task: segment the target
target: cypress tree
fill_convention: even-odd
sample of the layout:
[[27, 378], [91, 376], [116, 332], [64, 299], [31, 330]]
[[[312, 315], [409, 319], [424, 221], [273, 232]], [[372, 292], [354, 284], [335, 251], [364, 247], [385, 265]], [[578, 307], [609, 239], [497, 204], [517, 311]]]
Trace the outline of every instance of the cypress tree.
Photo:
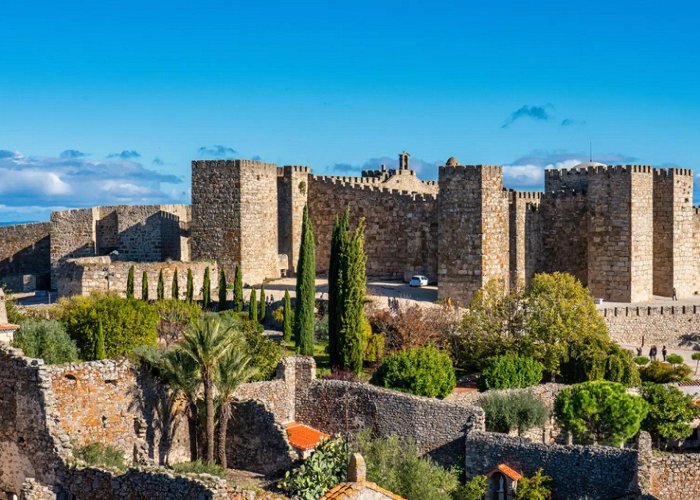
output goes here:
[[202, 296], [203, 302], [203, 308], [208, 309], [210, 304], [211, 296], [210, 268], [207, 266], [205, 269], [203, 280]]
[[194, 291], [193, 276], [191, 268], [188, 268], [187, 277], [186, 294], [186, 298], [187, 302], [193, 302], [194, 298]]
[[315, 306], [315, 247], [313, 227], [308, 212], [308, 206], [304, 206], [301, 241], [297, 270], [296, 295], [296, 308], [294, 318], [293, 336], [295, 340], [297, 354], [312, 356], [314, 351], [314, 328]]
[[266, 315], [266, 298], [264, 286], [261, 287], [260, 302], [260, 309], [259, 318], [260, 322], [264, 324], [265, 323]]
[[175, 269], [173, 277], [171, 295], [172, 299], [177, 300], [179, 300], [179, 286], [178, 275], [178, 271], [179, 270]]
[[342, 276], [343, 276], [341, 297], [342, 303], [341, 332], [340, 338], [342, 342], [340, 347], [342, 358], [342, 367], [359, 374], [363, 367], [363, 352], [365, 325], [365, 318], [364, 311], [366, 288], [366, 258], [364, 250], [364, 237], [365, 223], [363, 218], [359, 223], [347, 245], [347, 249], [341, 261]]
[[283, 313], [284, 311], [283, 322], [283, 338], [285, 343], [287, 343], [291, 340], [292, 334], [292, 316], [291, 301], [289, 291], [285, 288], [284, 302]]
[[252, 289], [251, 291], [249, 305], [249, 320], [257, 322], [258, 320], [258, 310], [257, 305], [256, 290]]
[[133, 265], [129, 268], [127, 280], [126, 297], [130, 299], [134, 298], [134, 281], [135, 269]]
[[103, 329], [101, 321], [98, 324], [98, 329], [96, 337], [95, 348], [94, 356], [95, 360], [102, 360], [106, 358], [105, 346], [105, 342]]
[[219, 280], [219, 289], [218, 296], [219, 294], [218, 303], [219, 311], [223, 311], [227, 309], [227, 284], [225, 272], [222, 266], [220, 271]]
[[346, 209], [342, 218], [336, 217], [333, 228], [332, 235], [328, 278], [329, 288], [328, 321], [329, 319], [329, 344], [328, 348], [331, 367], [339, 367], [343, 364], [340, 350], [341, 338], [340, 340], [341, 330], [340, 319], [342, 315], [342, 301], [340, 296], [342, 291], [342, 274], [341, 263], [342, 255], [346, 250], [348, 239], [349, 213], [349, 209]]
[[233, 293], [234, 309], [237, 312], [242, 312], [244, 308], [243, 287], [242, 272], [241, 265], [237, 265], [235, 273], [234, 289]]
[[142, 279], [142, 300], [147, 301], [149, 300], [149, 294], [148, 279], [147, 272], [143, 270]]
[[159, 273], [159, 275], [157, 287], [157, 300], [164, 300], [164, 281], [163, 270], [161, 269]]

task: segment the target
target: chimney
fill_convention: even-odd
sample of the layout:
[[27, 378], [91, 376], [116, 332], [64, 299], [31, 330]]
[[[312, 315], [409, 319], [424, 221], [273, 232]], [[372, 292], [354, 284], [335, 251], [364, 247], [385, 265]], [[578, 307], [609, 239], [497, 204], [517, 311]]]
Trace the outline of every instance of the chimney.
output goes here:
[[348, 482], [366, 482], [366, 465], [363, 456], [359, 453], [354, 453], [351, 457], [350, 462], [348, 468]]

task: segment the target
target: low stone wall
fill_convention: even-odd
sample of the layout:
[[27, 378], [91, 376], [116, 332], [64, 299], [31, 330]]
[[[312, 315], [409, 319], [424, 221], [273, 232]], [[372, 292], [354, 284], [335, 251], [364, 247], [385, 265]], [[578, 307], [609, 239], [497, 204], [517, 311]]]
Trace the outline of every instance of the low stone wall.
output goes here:
[[[94, 292], [105, 292], [109, 290], [125, 296], [129, 269], [134, 265], [134, 293], [137, 298], [141, 298], [143, 271], [147, 273], [150, 299], [156, 299], [159, 273], [163, 270], [165, 298], [170, 298], [174, 273], [177, 269], [180, 298], [184, 299], [186, 295], [187, 271], [192, 269], [195, 298], [201, 298], [205, 268], [210, 267], [211, 287], [212, 297], [216, 297], [218, 293], [218, 268], [216, 263], [204, 261], [194, 262], [182, 262], [176, 261], [144, 263], [134, 262], [112, 261], [109, 256], [71, 259], [60, 265], [56, 273], [59, 295], [63, 296], [78, 295], [88, 295]], [[109, 274], [109, 283], [106, 278]]]
[[[44, 285], [48, 285], [48, 278], [50, 270], [50, 240], [51, 222], [22, 224], [10, 226], [0, 226], [0, 284], [6, 284], [12, 291], [21, 292], [27, 292], [32, 291], [38, 275], [40, 284], [43, 276]], [[34, 276], [34, 279], [28, 279], [27, 276]]]
[[381, 436], [397, 435], [415, 440], [419, 450], [423, 453], [429, 453], [436, 461], [446, 466], [455, 465], [461, 458], [463, 451], [463, 435], [472, 428], [482, 429], [484, 424], [484, 412], [479, 408], [459, 405], [431, 398], [419, 397], [366, 384], [332, 380], [316, 380], [306, 387], [298, 385], [299, 376], [297, 372], [296, 403], [296, 421], [309, 425], [328, 433], [348, 432], [368, 428], [374, 429]]
[[650, 491], [655, 496], [662, 499], [683, 499], [700, 498], [700, 453], [661, 453], [653, 452], [651, 459], [652, 469]]
[[294, 401], [289, 388], [283, 378], [284, 374], [279, 374], [279, 379], [271, 381], [256, 382], [243, 384], [239, 386], [235, 393], [236, 398], [240, 400], [247, 400], [252, 399], [263, 402], [275, 416], [278, 421], [282, 423], [290, 422], [294, 420]]
[[641, 346], [643, 338], [645, 347], [652, 344], [672, 346], [700, 346], [700, 305], [687, 305], [685, 306], [646, 307], [621, 307], [600, 309], [599, 313], [603, 316], [608, 327], [611, 338], [619, 343]]
[[484, 473], [502, 463], [530, 477], [539, 468], [543, 468], [545, 474], [553, 479], [553, 499], [594, 498], [620, 498], [639, 494], [641, 490], [637, 477], [638, 461], [638, 454], [636, 450], [601, 446], [549, 445], [531, 442], [527, 439], [489, 432], [473, 431], [466, 435], [466, 450], [465, 471], [467, 479]]

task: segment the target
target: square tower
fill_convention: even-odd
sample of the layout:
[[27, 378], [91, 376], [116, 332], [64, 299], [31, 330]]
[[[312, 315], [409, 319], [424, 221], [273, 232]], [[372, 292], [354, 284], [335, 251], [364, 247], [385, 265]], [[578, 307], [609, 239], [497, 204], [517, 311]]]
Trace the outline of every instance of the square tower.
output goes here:
[[468, 304], [475, 293], [491, 280], [497, 280], [507, 291], [509, 279], [509, 231], [508, 198], [502, 187], [502, 168], [495, 166], [468, 166], [453, 165], [439, 167], [438, 221], [438, 270], [439, 298], [450, 298], [460, 304]]

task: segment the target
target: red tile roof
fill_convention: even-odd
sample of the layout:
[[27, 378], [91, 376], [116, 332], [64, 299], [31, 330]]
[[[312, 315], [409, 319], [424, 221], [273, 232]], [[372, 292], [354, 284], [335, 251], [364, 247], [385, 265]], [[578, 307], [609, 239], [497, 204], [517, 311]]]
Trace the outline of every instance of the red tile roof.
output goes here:
[[517, 472], [506, 464], [499, 464], [496, 468], [501, 472], [512, 480], [517, 481], [523, 476]]
[[17, 330], [21, 327], [19, 325], [9, 324], [0, 324], [0, 331], [13, 330], [11, 331]]
[[369, 490], [380, 494], [389, 499], [396, 500], [405, 500], [404, 498], [385, 489], [372, 482], [364, 481], [357, 482], [346, 482], [338, 484], [326, 493], [320, 500], [339, 500], [350, 499], [357, 496], [364, 491]]
[[289, 442], [294, 447], [303, 450], [310, 450], [318, 446], [323, 439], [328, 439], [330, 436], [308, 426], [294, 422], [290, 422], [287, 426], [287, 431]]

